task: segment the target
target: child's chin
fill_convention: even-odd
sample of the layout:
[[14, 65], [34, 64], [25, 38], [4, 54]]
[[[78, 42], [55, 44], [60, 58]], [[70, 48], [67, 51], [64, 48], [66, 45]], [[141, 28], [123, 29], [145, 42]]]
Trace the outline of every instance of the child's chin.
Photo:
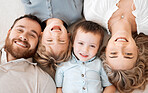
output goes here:
[[86, 59], [80, 59], [80, 61], [88, 61], [88, 59], [84, 58]]

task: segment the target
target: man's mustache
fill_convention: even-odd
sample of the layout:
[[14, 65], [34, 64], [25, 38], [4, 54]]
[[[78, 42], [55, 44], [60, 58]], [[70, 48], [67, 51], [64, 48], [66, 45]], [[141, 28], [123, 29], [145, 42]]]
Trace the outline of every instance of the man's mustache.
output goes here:
[[18, 38], [15, 38], [11, 41], [14, 42], [21, 42], [22, 44], [26, 46], [26, 48], [30, 48], [30, 43], [29, 45], [28, 41], [22, 41], [22, 40]]

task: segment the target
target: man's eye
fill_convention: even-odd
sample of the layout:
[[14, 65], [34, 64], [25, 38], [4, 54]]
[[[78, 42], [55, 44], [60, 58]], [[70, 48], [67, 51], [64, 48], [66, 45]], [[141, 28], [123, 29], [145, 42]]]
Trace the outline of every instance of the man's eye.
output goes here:
[[36, 36], [34, 34], [30, 34], [31, 37], [35, 38]]
[[17, 29], [18, 32], [23, 32], [23, 30], [21, 29]]

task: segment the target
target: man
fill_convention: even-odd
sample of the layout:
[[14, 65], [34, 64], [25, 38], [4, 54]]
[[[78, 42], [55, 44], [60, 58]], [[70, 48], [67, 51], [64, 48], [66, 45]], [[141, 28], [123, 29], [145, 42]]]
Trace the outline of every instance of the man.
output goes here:
[[54, 82], [50, 76], [39, 68], [36, 64], [37, 63], [32, 63], [31, 57], [33, 56], [36, 51], [37, 46], [39, 37], [41, 32], [41, 24], [40, 20], [36, 17], [32, 15], [25, 15], [21, 17], [17, 19], [16, 19], [13, 25], [8, 33], [5, 43], [4, 48], [3, 47], [0, 51], [0, 93], [55, 93], [56, 91]]

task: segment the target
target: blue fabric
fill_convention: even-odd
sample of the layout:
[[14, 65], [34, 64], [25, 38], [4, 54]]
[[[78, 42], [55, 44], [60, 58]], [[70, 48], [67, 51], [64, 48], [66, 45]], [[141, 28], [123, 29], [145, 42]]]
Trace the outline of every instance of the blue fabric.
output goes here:
[[58, 18], [62, 20], [68, 25], [69, 25], [81, 19], [82, 19], [82, 14], [83, 0], [22, 0], [22, 2], [24, 5], [25, 9], [25, 13], [27, 14], [31, 14], [35, 15], [41, 19], [43, 21], [47, 20], [49, 18]]
[[63, 93], [101, 93], [103, 88], [102, 87], [110, 86], [112, 84], [109, 81], [105, 71], [104, 71], [101, 60], [98, 58], [93, 58], [88, 61], [84, 62], [77, 60], [77, 59], [73, 54], [72, 58], [68, 62], [64, 62], [60, 64], [57, 68], [55, 79], [57, 88], [58, 87], [62, 87], [62, 89]]

